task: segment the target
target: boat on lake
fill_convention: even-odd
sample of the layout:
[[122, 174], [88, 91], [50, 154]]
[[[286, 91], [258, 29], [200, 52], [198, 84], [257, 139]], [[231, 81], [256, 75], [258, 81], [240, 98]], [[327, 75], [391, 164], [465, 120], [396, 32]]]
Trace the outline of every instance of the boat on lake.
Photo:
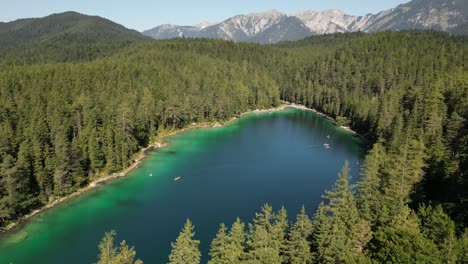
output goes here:
[[323, 145], [325, 149], [329, 149], [330, 147], [331, 146], [327, 143], [324, 143]]
[[174, 181], [177, 181], [181, 179], [181, 177], [180, 176], [176, 176], [174, 179]]

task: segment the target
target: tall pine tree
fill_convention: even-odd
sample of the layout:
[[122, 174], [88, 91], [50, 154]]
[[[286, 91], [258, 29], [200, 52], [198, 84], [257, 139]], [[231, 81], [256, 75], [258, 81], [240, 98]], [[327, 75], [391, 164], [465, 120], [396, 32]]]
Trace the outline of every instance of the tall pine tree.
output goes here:
[[196, 240], [193, 238], [195, 234], [193, 230], [194, 228], [191, 221], [188, 218], [183, 228], [175, 242], [171, 244], [172, 249], [169, 258], [169, 264], [196, 264], [200, 263], [201, 253], [199, 249], [199, 245], [200, 241]]

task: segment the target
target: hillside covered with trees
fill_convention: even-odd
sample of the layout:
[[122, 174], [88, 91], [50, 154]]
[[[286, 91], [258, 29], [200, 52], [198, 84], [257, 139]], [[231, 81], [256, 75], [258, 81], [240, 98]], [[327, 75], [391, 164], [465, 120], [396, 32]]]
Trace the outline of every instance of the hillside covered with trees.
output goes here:
[[[284, 208], [276, 212], [266, 204], [249, 225], [238, 219], [231, 226], [222, 225], [212, 244], [210, 263], [383, 263], [464, 263], [468, 262], [467, 199], [468, 96], [466, 60], [467, 37], [431, 31], [382, 32], [368, 35], [359, 33], [330, 35], [270, 46], [214, 40], [196, 40], [182, 39], [151, 41], [136, 36], [122, 37], [109, 33], [109, 40], [88, 41], [94, 35], [66, 33], [81, 31], [72, 26], [72, 30], [23, 47], [16, 44], [0, 52], [0, 208], [0, 226], [4, 227], [35, 208], [48, 204], [89, 184], [93, 179], [116, 172], [130, 165], [134, 154], [165, 130], [180, 129], [193, 122], [227, 120], [247, 110], [277, 106], [282, 100], [315, 108], [335, 118], [339, 124], [348, 124], [373, 143], [356, 186], [351, 186], [346, 163], [336, 183], [324, 196], [324, 201], [313, 215], [304, 209], [291, 224]], [[174, 244], [169, 263], [198, 263], [200, 257], [191, 222], [188, 222]], [[78, 55], [70, 56], [69, 50], [75, 50], [74, 45], [84, 47]], [[123, 251], [135, 257], [134, 250], [122, 245]], [[102, 242], [112, 244], [112, 232]], [[18, 33], [28, 29], [25, 24], [19, 26]], [[7, 32], [1, 23], [0, 34]]]
[[13, 64], [23, 64], [53, 62], [72, 62], [92, 60], [99, 56], [107, 56], [117, 52], [129, 46], [133, 43], [141, 41], [149, 40], [136, 31], [131, 30], [109, 20], [96, 16], [89, 16], [74, 12], [65, 12], [41, 18], [35, 18], [21, 19], [6, 23], [0, 22], [0, 59], [1, 63]]

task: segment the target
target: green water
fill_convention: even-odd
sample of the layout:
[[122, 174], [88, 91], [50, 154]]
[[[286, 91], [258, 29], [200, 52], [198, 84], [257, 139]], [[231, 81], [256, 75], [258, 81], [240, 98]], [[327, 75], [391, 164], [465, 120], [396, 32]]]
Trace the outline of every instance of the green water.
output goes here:
[[[363, 158], [363, 149], [359, 140], [349, 133], [334, 127], [331, 122], [313, 113], [294, 109], [279, 112], [249, 115], [223, 128], [192, 130], [169, 139], [170, 147], [151, 152], [142, 165], [128, 176], [95, 189], [79, 197], [45, 212], [0, 239], [0, 263], [96, 263], [98, 252], [97, 246], [105, 231], [114, 229], [118, 232], [117, 240], [124, 239], [135, 248], [139, 257], [147, 263], [167, 263], [170, 250], [170, 242], [175, 240], [186, 218], [191, 218], [196, 228], [196, 238], [202, 241], [201, 246], [204, 262], [206, 262], [208, 247], [221, 222], [231, 225], [237, 216], [249, 221], [262, 204], [269, 203], [276, 209], [284, 205], [288, 211], [290, 219], [294, 218], [303, 203], [311, 216], [316, 208], [324, 191], [332, 185], [345, 160], [350, 160], [352, 176], [358, 176], [357, 161]], [[182, 176], [181, 181], [173, 182], [174, 176]], [[330, 143], [330, 149], [323, 149], [324, 142]]]

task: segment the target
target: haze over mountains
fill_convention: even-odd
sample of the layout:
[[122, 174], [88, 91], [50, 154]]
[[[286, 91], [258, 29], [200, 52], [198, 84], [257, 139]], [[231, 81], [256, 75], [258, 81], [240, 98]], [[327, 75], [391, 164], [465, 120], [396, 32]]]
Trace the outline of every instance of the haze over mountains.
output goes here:
[[391, 9], [382, 11], [376, 14], [369, 14], [362, 16], [347, 15], [342, 10], [307, 11], [289, 15], [276, 10], [260, 13], [255, 13], [235, 16], [213, 25], [203, 27], [197, 26], [163, 25], [141, 32], [145, 35], [157, 39], [163, 39], [180, 37], [199, 38], [211, 38], [262, 43], [275, 43], [281, 41], [301, 39], [312, 35], [342, 32], [352, 32], [356, 31], [373, 32], [387, 30], [422, 29], [431, 29], [447, 31], [452, 31], [457, 28], [462, 28], [468, 21], [468, 1], [464, 0], [414, 0], [408, 3], [403, 4]]

